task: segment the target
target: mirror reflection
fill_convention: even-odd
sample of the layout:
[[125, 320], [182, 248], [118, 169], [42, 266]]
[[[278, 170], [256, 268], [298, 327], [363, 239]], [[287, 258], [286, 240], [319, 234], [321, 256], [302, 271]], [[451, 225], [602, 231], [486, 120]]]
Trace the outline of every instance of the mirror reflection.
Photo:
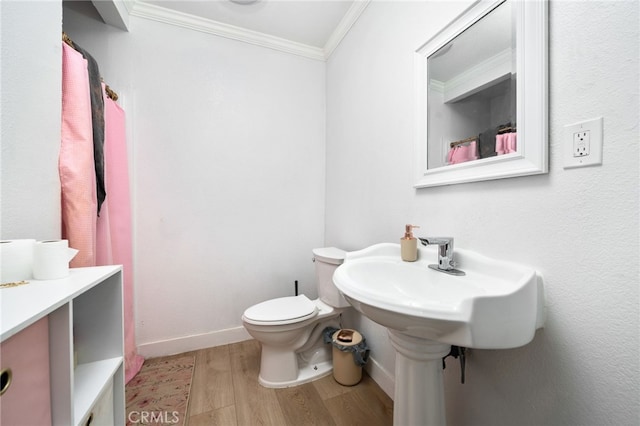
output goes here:
[[461, 33], [427, 57], [428, 92], [427, 99], [427, 160], [427, 168], [431, 169], [518, 152], [516, 113], [516, 47], [511, 2], [503, 2]]

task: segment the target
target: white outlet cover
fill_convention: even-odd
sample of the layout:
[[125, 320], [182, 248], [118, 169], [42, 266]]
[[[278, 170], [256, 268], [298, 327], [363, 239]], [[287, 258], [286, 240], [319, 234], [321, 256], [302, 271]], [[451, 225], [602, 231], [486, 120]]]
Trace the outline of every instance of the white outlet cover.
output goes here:
[[[599, 117], [594, 119], [571, 124], [564, 127], [564, 168], [567, 169], [602, 164], [603, 117]], [[589, 136], [589, 154], [582, 156], [574, 156], [574, 143], [575, 135], [582, 132], [588, 132]]]

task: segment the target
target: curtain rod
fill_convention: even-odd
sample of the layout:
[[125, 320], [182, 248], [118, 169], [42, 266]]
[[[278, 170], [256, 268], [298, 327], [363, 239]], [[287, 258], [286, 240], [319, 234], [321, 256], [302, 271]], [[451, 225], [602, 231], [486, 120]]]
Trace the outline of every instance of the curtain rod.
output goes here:
[[478, 137], [476, 136], [472, 136], [474, 137], [471, 137], [453, 142], [450, 143], [450, 147], [454, 147], [454, 146], [470, 142], [477, 140]]
[[[114, 101], [117, 101], [119, 97], [117, 93], [110, 88], [106, 83], [105, 86], [105, 91], [108, 97]], [[70, 37], [63, 30], [62, 35], [62, 40], [71, 47], [75, 50], [77, 50], [76, 47]], [[101, 81], [104, 82], [104, 80], [101, 76]]]
[[[455, 141], [450, 143], [450, 147], [455, 147], [453, 146], [464, 144], [478, 139], [478, 136], [473, 136], [461, 140]], [[498, 134], [510, 132], [514, 132], [517, 130], [516, 127], [510, 126], [505, 126], [507, 127], [498, 128], [497, 132]]]
[[499, 128], [498, 130], [498, 134], [503, 133], [516, 132], [517, 128], [516, 127], [508, 126], [507, 127]]

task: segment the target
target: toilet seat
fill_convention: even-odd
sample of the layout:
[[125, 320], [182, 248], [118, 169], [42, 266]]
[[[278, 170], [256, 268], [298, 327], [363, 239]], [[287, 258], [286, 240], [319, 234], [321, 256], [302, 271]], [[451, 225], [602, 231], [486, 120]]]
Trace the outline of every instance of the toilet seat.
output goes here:
[[248, 308], [244, 313], [243, 318], [247, 323], [259, 325], [261, 324], [268, 325], [279, 325], [297, 323], [312, 318], [317, 315], [318, 311], [317, 305], [304, 295], [298, 295], [273, 299], [259, 303]]

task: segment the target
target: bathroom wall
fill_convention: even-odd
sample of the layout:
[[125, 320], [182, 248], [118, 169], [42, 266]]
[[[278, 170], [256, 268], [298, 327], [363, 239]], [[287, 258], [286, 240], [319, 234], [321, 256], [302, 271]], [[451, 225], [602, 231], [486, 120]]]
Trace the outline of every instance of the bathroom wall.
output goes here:
[[[545, 175], [415, 190], [413, 186], [413, 52], [471, 2], [372, 2], [327, 63], [327, 179], [326, 244], [354, 250], [379, 242], [398, 242], [406, 222], [422, 226], [417, 235], [451, 235], [458, 245], [490, 256], [532, 266], [544, 275], [547, 316], [546, 325], [526, 347], [502, 351], [472, 350], [467, 361], [466, 384], [460, 385], [458, 363], [449, 362], [444, 373], [449, 425], [636, 425], [639, 419], [639, 250], [638, 246], [639, 204], [639, 66], [638, 1], [551, 1], [549, 6], [550, 62], [549, 118], [550, 172]], [[604, 165], [570, 170], [562, 169], [563, 126], [599, 116], [604, 116]], [[373, 371], [382, 385], [392, 393], [394, 354], [384, 329], [355, 314], [349, 321], [363, 332], [372, 347]]]
[[0, 184], [0, 239], [34, 238], [39, 239], [60, 239], [60, 187], [58, 175], [57, 160], [59, 151], [61, 120], [60, 116], [61, 66], [60, 25], [62, 14], [61, 4], [54, 2], [33, 2], [1, 1], [0, 6], [0, 61], [2, 65], [1, 79], [0, 120], [1, 173]]
[[325, 121], [325, 63], [132, 16], [128, 33], [102, 24], [94, 11], [72, 1], [64, 6], [64, 28], [72, 38], [96, 57], [106, 82], [122, 96], [121, 104], [127, 113], [134, 202], [135, 266], [137, 339], [142, 355], [164, 355], [248, 338], [240, 319], [245, 308], [262, 300], [294, 294], [294, 280], [299, 280], [299, 289], [313, 299], [316, 295], [311, 249], [324, 244]]

